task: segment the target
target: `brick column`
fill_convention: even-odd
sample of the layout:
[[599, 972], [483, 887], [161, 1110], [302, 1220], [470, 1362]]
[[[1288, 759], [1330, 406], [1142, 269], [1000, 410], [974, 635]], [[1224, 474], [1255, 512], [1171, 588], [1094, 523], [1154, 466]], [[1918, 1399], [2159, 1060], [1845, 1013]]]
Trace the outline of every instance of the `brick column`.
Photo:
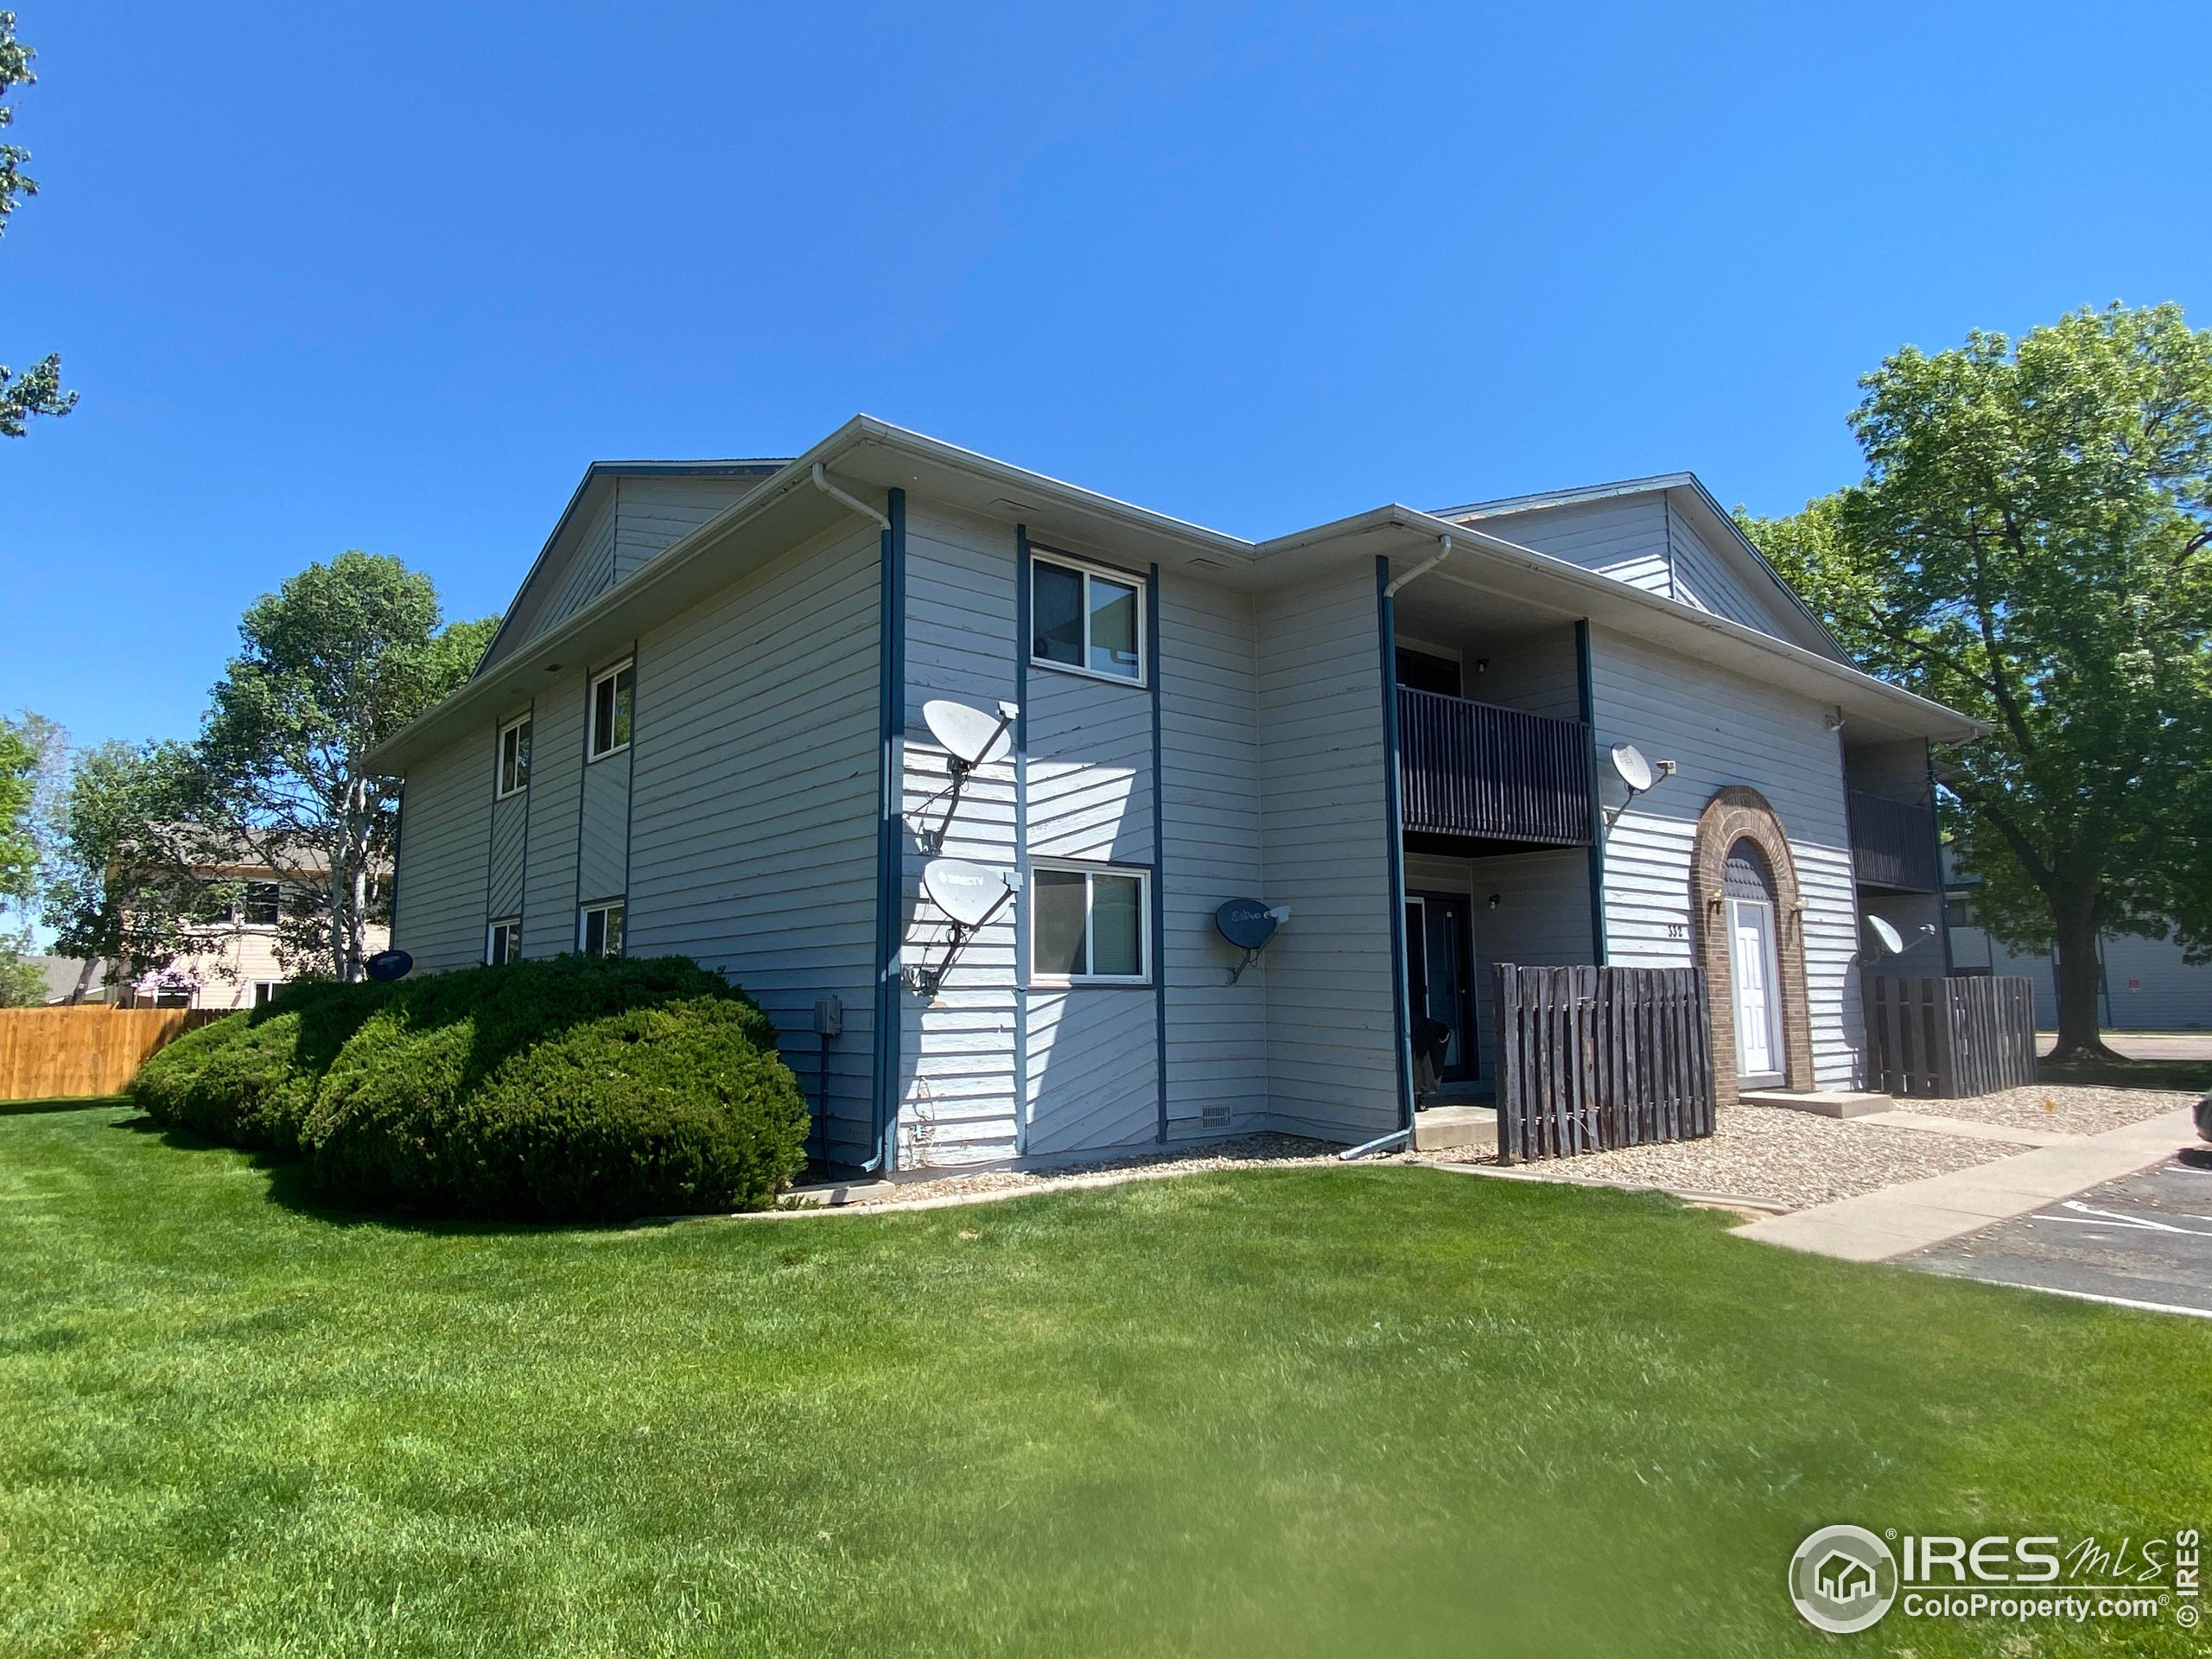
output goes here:
[[1723, 889], [1727, 852], [1740, 840], [1749, 840], [1761, 849], [1774, 880], [1785, 1082], [1793, 1090], [1812, 1090], [1815, 1080], [1803, 944], [1803, 903], [1788, 840], [1780, 820], [1763, 795], [1747, 786], [1730, 785], [1715, 791], [1699, 819], [1689, 876], [1690, 899], [1696, 958], [1707, 973], [1717, 1103], [1730, 1107], [1738, 1103], [1732, 986]]

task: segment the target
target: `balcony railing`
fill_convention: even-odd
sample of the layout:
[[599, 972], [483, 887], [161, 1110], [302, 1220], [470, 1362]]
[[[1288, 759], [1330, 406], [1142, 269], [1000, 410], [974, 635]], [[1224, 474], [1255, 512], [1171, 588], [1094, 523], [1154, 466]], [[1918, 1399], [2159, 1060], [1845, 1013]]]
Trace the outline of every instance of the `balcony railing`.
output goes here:
[[1848, 791], [1850, 832], [1856, 880], [1860, 886], [1904, 892], [1934, 893], [1940, 889], [1935, 816], [1931, 807], [1894, 801], [1860, 790]]
[[1580, 723], [1402, 687], [1396, 688], [1403, 821], [1407, 833], [1554, 846], [1585, 846], [1592, 840], [1592, 759], [1588, 728]]

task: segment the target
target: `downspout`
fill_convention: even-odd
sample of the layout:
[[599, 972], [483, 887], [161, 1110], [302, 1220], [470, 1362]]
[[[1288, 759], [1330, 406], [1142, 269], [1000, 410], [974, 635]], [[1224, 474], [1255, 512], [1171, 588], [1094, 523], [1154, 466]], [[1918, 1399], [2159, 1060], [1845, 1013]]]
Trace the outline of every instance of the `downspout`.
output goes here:
[[905, 493], [895, 487], [888, 492], [889, 515], [876, 512], [828, 483], [817, 465], [814, 481], [823, 492], [880, 523], [879, 685], [880, 759], [874, 1019], [871, 1114], [872, 1154], [861, 1166], [866, 1173], [895, 1166], [895, 1132], [903, 1013], [899, 971], [902, 944], [904, 736], [905, 721]]
[[1025, 891], [1017, 897], [1014, 1013], [1016, 1156], [1027, 1155], [1029, 1113], [1027, 1002], [1031, 968], [1029, 942], [1030, 895], [1027, 888], [1028, 809], [1027, 779], [1029, 663], [1033, 642], [1031, 547], [1025, 523], [1016, 526], [1016, 636], [1014, 653], [1014, 694], [1017, 710], [1014, 728], [1014, 868], [1025, 874]]
[[[1607, 942], [1605, 908], [1605, 812], [1593, 758], [1590, 804], [1592, 836], [1587, 858], [1592, 944], [1594, 964], [1602, 967], [1607, 963]], [[1580, 717], [1592, 741], [1593, 756], [1595, 738], [1592, 652], [1588, 620], [1583, 618], [1575, 623], [1575, 644], [1578, 668]]]
[[1163, 734], [1163, 652], [1160, 639], [1160, 566], [1151, 563], [1146, 591], [1145, 645], [1149, 658], [1150, 688], [1153, 868], [1148, 893], [1149, 967], [1154, 977], [1156, 1082], [1158, 1101], [1156, 1143], [1165, 1146], [1169, 1139], [1170, 1117], [1166, 954]]
[[1406, 908], [1402, 844], [1403, 827], [1395, 661], [1395, 591], [1407, 582], [1442, 560], [1442, 553], [1394, 583], [1387, 555], [1376, 555], [1378, 653], [1383, 720], [1388, 904], [1387, 926], [1391, 949], [1393, 1039], [1400, 1135], [1410, 1135], [1415, 1109], [1410, 1055], [1411, 1026], [1404, 931]]
[[1433, 556], [1385, 585], [1382, 593], [1384, 600], [1392, 600], [1402, 588], [1444, 563], [1452, 550], [1452, 537], [1447, 533], [1440, 537], [1440, 550]]
[[1931, 836], [1935, 842], [1936, 872], [1937, 875], [1938, 929], [1946, 978], [1953, 976], [1955, 970], [1952, 940], [1948, 922], [1948, 885], [1944, 866], [1936, 779], [1933, 765], [1932, 743], [1923, 742], [1931, 819]]
[[[895, 533], [892, 518], [829, 481], [822, 464], [817, 461], [811, 466], [811, 481], [817, 489], [855, 512], [873, 519], [887, 533]], [[903, 493], [895, 490], [891, 493], [894, 498], [903, 498]]]

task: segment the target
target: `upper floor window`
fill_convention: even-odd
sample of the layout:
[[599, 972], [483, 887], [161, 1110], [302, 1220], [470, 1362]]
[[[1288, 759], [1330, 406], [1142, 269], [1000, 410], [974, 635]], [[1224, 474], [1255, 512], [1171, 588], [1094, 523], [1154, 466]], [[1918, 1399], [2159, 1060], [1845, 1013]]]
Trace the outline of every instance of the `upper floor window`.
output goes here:
[[527, 714], [501, 728], [498, 738], [497, 796], [503, 798], [526, 788], [529, 779], [532, 721]]
[[1038, 556], [1032, 563], [1033, 660], [1126, 681], [1142, 681], [1144, 652], [1141, 582]]
[[635, 680], [633, 663], [625, 663], [594, 679], [591, 696], [590, 759], [596, 760], [626, 748], [631, 743]]
[[282, 901], [280, 884], [273, 882], [251, 881], [245, 883], [238, 912], [240, 922], [246, 927], [275, 928], [281, 920]]

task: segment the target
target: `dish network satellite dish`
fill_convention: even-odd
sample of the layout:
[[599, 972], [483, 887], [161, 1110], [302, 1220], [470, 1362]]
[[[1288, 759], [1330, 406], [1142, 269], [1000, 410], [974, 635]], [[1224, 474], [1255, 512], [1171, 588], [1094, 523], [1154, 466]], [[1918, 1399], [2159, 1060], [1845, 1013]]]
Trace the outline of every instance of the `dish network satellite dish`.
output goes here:
[[1632, 794], [1643, 792], [1652, 787], [1656, 775], [1650, 763], [1637, 747], [1629, 742], [1612, 745], [1610, 750], [1610, 760], [1614, 770]]
[[1291, 911], [1288, 906], [1268, 906], [1258, 899], [1238, 898], [1225, 902], [1217, 908], [1215, 918], [1217, 928], [1226, 941], [1243, 952], [1243, 959], [1232, 973], [1230, 982], [1234, 984], [1255, 960], [1281, 924], [1290, 918]]
[[1886, 919], [1878, 916], [1869, 916], [1866, 918], [1867, 926], [1885, 955], [1898, 955], [1905, 949], [1903, 938], [1895, 926]]

